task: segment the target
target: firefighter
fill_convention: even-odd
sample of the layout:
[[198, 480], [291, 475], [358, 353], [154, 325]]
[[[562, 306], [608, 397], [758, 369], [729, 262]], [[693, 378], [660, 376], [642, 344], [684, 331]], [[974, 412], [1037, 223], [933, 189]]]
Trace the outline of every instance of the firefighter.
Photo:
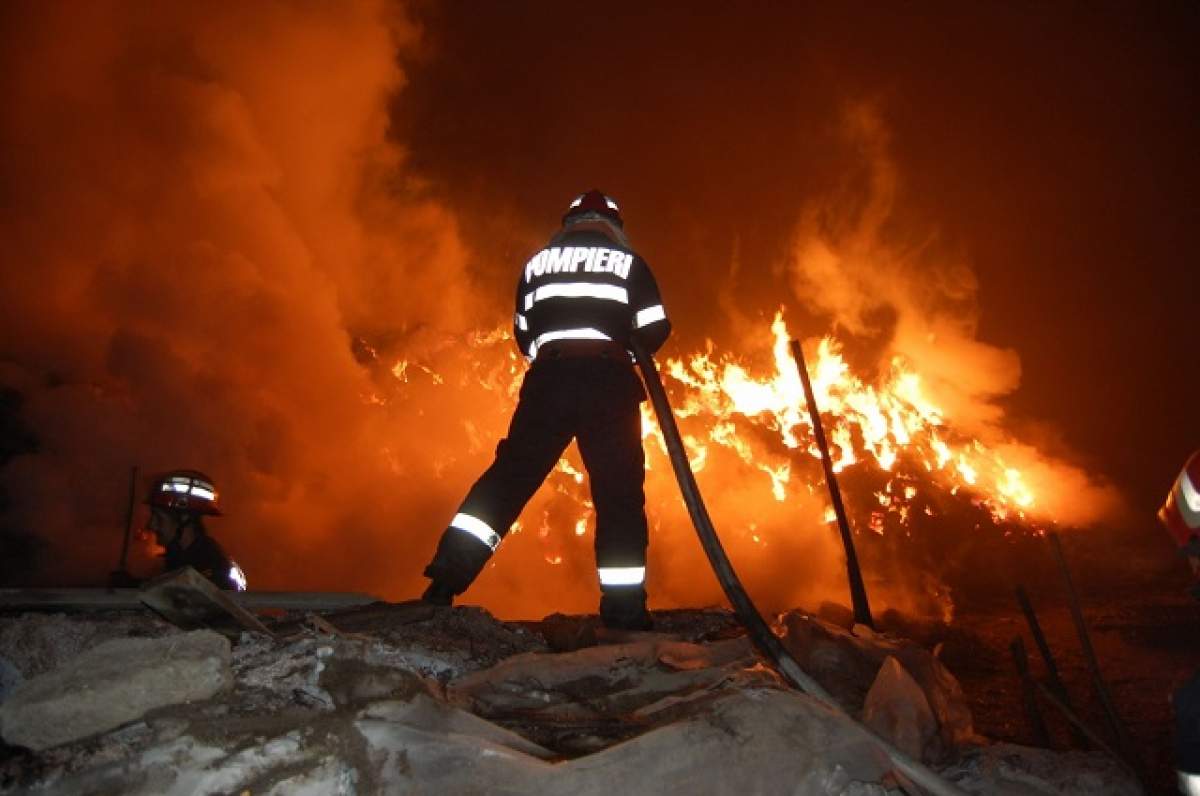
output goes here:
[[[1196, 451], [1189, 459], [1173, 485], [1164, 504], [1158, 513], [1158, 518], [1171, 534], [1183, 555], [1187, 556], [1193, 576], [1192, 595], [1200, 599], [1200, 451]], [[1180, 791], [1191, 796], [1200, 796], [1200, 672], [1198, 672], [1174, 694], [1173, 703], [1176, 722], [1176, 763]]]
[[517, 281], [514, 327], [515, 342], [530, 364], [506, 438], [499, 441], [493, 463], [472, 487], [443, 534], [425, 575], [432, 581], [421, 599], [447, 606], [473, 582], [572, 439], [576, 439], [588, 475], [596, 514], [595, 555], [600, 591], [600, 616], [605, 626], [623, 629], [649, 629], [645, 584], [648, 536], [644, 505], [644, 457], [639, 404], [647, 398], [626, 345], [634, 334], [648, 352], [658, 351], [671, 330], [654, 277], [645, 261], [631, 248], [617, 202], [594, 188], [574, 199], [563, 216], [561, 229], [523, 265]]
[[159, 544], [165, 548], [165, 572], [190, 566], [224, 589], [243, 591], [246, 587], [246, 579], [241, 569], [225, 552], [219, 543], [208, 532], [204, 524], [204, 516], [221, 516], [217, 492], [211, 478], [196, 470], [171, 470], [155, 478], [145, 502], [149, 506], [150, 514], [146, 528], [154, 533]]

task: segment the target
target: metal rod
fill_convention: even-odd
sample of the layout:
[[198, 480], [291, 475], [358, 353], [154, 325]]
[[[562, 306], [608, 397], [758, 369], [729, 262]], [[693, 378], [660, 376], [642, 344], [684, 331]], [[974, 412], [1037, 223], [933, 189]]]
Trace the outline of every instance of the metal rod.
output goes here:
[[124, 534], [119, 562], [118, 571], [124, 573], [127, 569], [127, 560], [135, 507], [138, 467], [132, 465], [130, 475], [125, 526]]
[[1037, 680], [1033, 680], [1033, 683], [1047, 700], [1062, 713], [1069, 723], [1087, 737], [1095, 746], [1109, 755], [1128, 773], [1140, 781], [1140, 777], [1119, 754], [1096, 733], [1087, 726], [1073, 709], [1061, 701], [1047, 685]]
[[1140, 758], [1135, 751], [1127, 728], [1117, 713], [1111, 694], [1101, 674], [1098, 662], [1082, 612], [1078, 596], [1064, 554], [1059, 536], [1053, 531], [1048, 534], [1054, 554], [1066, 585], [1071, 613], [1088, 668], [1092, 676], [1094, 686], [1111, 730], [1126, 759], [1137, 772], [1143, 770]]
[[[1073, 707], [1064, 683], [1061, 678], [1056, 661], [1051, 651], [1031, 601], [1023, 586], [1018, 585], [1015, 590], [1017, 599], [1047, 670], [1048, 676], [1048, 685], [1065, 705]], [[1087, 749], [1089, 745], [1086, 736], [1072, 724], [1068, 724], [1075, 746], [1082, 749]]]
[[1026, 711], [1029, 718], [1035, 742], [1038, 747], [1050, 748], [1050, 737], [1036, 698], [1037, 690], [1028, 666], [1027, 652], [1022, 638], [1018, 636], [1011, 641], [1010, 649], [1022, 686], [1023, 697]]
[[837, 520], [845, 552], [848, 579], [856, 623], [875, 628], [866, 590], [856, 552], [851, 530], [831, 458], [807, 368], [799, 341], [792, 339], [789, 345], [797, 365], [805, 393], [808, 411], [813, 424], [813, 431], [820, 453], [826, 481]]

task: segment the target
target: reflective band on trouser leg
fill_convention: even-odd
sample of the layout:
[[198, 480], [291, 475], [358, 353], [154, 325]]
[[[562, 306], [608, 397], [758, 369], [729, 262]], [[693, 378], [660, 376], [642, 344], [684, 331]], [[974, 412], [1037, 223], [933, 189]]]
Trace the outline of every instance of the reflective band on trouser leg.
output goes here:
[[1179, 788], [1180, 792], [1188, 796], [1200, 796], [1200, 774], [1195, 774], [1177, 771]]
[[598, 567], [599, 580], [602, 586], [630, 586], [643, 584], [645, 579], [645, 566], [639, 567]]
[[500, 536], [485, 522], [471, 515], [459, 513], [451, 521], [450, 526], [471, 535], [488, 546], [492, 551], [496, 550], [501, 540]]

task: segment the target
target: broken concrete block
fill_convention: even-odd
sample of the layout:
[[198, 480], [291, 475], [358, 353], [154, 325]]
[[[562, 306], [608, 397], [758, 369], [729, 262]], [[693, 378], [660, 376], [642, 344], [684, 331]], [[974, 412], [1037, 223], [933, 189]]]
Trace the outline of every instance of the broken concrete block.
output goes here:
[[942, 775], [967, 793], [991, 796], [1090, 796], [1101, 794], [1108, 796], [1135, 796], [1144, 792], [1135, 779], [1115, 760], [1103, 752], [1058, 752], [1004, 743], [998, 743], [966, 750], [955, 763], [942, 771]]
[[397, 721], [361, 719], [355, 724], [367, 743], [367, 756], [384, 793], [453, 793], [457, 794], [536, 793], [551, 796], [610, 796], [614, 793], [677, 793], [700, 794], [749, 793], [886, 793], [882, 790], [854, 790], [854, 785], [880, 782], [891, 766], [875, 739], [859, 726], [802, 695], [771, 689], [752, 689], [723, 695], [694, 707], [694, 713], [600, 752], [554, 765], [488, 738], [442, 732]]
[[981, 737], [974, 730], [973, 719], [965, 694], [957, 678], [932, 654], [912, 644], [908, 653], [898, 656], [905, 668], [923, 689], [939, 725], [939, 734], [945, 749], [949, 750], [978, 743]]
[[891, 766], [876, 740], [860, 726], [799, 693], [773, 689], [749, 688], [724, 694], [704, 705], [697, 704], [695, 713], [597, 753], [558, 765], [558, 775], [542, 792], [564, 796], [667, 792], [693, 794], [762, 793], [819, 794], [870, 793], [852, 790], [856, 784], [879, 784]]
[[381, 721], [413, 727], [425, 731], [472, 738], [507, 748], [541, 760], [549, 760], [555, 756], [552, 752], [510, 730], [437, 700], [426, 694], [415, 694], [411, 698], [378, 702], [361, 711], [359, 715], [360, 721]]
[[923, 691], [913, 678], [894, 657], [889, 656], [884, 662], [865, 700], [862, 717], [863, 723], [913, 759], [922, 759], [925, 748], [937, 735], [938, 725]]
[[797, 610], [782, 617], [786, 632], [782, 641], [801, 667], [830, 692], [845, 709], [855, 714], [860, 712], [868, 692], [887, 656], [895, 657], [921, 688], [937, 721], [943, 752], [978, 742], [971, 714], [961, 687], [957, 680], [931, 652], [915, 643], [872, 632], [868, 628], [856, 627], [854, 634]]
[[230, 643], [223, 637], [211, 631], [197, 631], [152, 639], [118, 639], [105, 642], [55, 670], [22, 683], [0, 707], [0, 733], [8, 744], [41, 750], [112, 729], [142, 717], [147, 711], [163, 706], [207, 699], [232, 686]]
[[34, 613], [0, 616], [0, 651], [25, 680], [55, 669], [95, 646], [113, 638], [154, 637], [176, 633], [177, 629], [152, 614], [140, 609], [133, 613], [93, 615], [48, 614]]
[[825, 601], [820, 604], [815, 615], [824, 621], [847, 630], [851, 629], [855, 624], [855, 617], [853, 609], [845, 605], [829, 601]]
[[358, 793], [358, 772], [350, 765], [334, 756], [329, 756], [311, 769], [275, 782], [264, 796], [353, 796]]
[[449, 683], [448, 690], [450, 700], [486, 717], [531, 713], [560, 720], [583, 720], [628, 714], [680, 691], [704, 690], [726, 681], [733, 670], [755, 664], [753, 651], [746, 639], [735, 639], [704, 646], [652, 637], [642, 641], [587, 648], [560, 654], [530, 653], [514, 656], [485, 671], [468, 674]]
[[211, 626], [220, 629], [228, 628], [235, 623], [246, 630], [271, 635], [271, 631], [252, 614], [235, 602], [230, 593], [222, 590], [190, 566], [168, 572], [148, 582], [140, 591], [140, 599], [147, 606], [178, 627], [187, 629]]
[[330, 656], [319, 673], [319, 686], [330, 696], [337, 707], [346, 707], [387, 698], [396, 699], [406, 699], [418, 694], [427, 694], [431, 687], [427, 681], [419, 675], [405, 669], [372, 664], [357, 657], [348, 657], [336, 649], [335, 654]]

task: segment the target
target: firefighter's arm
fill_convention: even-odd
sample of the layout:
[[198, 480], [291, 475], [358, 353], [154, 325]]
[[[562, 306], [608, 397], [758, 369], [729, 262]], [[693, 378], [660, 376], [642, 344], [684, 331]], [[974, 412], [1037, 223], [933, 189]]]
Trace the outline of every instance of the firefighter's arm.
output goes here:
[[651, 353], [655, 353], [667, 339], [671, 331], [671, 325], [666, 313], [657, 284], [648, 266], [640, 257], [636, 257], [634, 266], [630, 275], [630, 296], [633, 313], [633, 327], [632, 332], [643, 346]]

